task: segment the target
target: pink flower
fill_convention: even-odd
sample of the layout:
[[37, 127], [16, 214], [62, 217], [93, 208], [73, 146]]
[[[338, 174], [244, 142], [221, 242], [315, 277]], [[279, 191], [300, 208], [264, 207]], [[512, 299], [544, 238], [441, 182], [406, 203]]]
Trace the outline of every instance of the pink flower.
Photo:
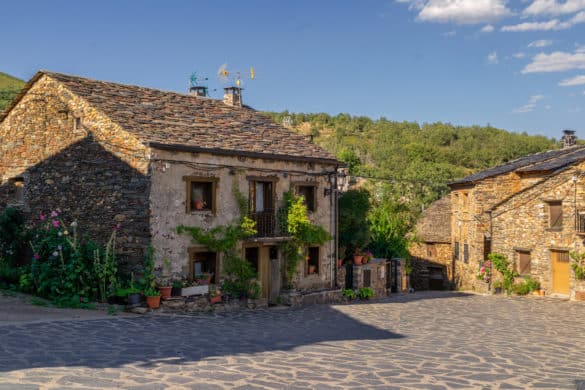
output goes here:
[[486, 269], [484, 265], [482, 268], [481, 266], [480, 273], [484, 274], [482, 273], [485, 273]]
[[60, 223], [59, 222], [58, 220], [53, 220], [52, 223], [53, 227], [58, 228]]
[[119, 231], [121, 227], [121, 225], [119, 222], [118, 225], [117, 223], [113, 229], [115, 231]]
[[35, 253], [33, 257], [35, 260], [39, 260], [41, 257], [39, 254]]
[[62, 212], [60, 208], [58, 208], [55, 210], [59, 213], [61, 213]]
[[60, 214], [56, 211], [52, 211], [50, 215], [52, 218], [55, 218]]
[[46, 219], [46, 216], [41, 212], [39, 216], [39, 218], [42, 222], [43, 221]]

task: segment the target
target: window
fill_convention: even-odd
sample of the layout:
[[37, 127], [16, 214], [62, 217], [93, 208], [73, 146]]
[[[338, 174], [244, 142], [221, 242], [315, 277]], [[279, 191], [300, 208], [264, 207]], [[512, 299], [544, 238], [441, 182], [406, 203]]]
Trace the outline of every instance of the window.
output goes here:
[[548, 202], [549, 210], [549, 229], [562, 230], [562, 201], [555, 201], [553, 202]]
[[436, 244], [426, 244], [427, 253], [427, 257], [434, 258], [437, 256], [437, 249], [435, 245]]
[[469, 246], [468, 244], [464, 244], [464, 255], [463, 253], [464, 259], [464, 263], [468, 263], [469, 261]]
[[459, 260], [459, 242], [455, 242], [454, 249], [454, 260], [457, 261]]
[[210, 283], [217, 283], [218, 279], [217, 270], [217, 254], [214, 252], [202, 251], [198, 251], [194, 249], [190, 249], [189, 276], [189, 280], [192, 281], [197, 278], [199, 278], [203, 275], [207, 274], [211, 276]]
[[252, 212], [259, 213], [267, 211], [274, 211], [274, 193], [275, 181], [271, 178], [250, 178], [250, 209]]
[[24, 204], [24, 179], [20, 177], [13, 179], [12, 181], [14, 188], [14, 200], [15, 204]]
[[517, 251], [517, 256], [516, 271], [517, 271], [519, 275], [530, 275], [531, 271], [531, 253], [528, 251]]
[[216, 212], [216, 190], [218, 179], [210, 177], [185, 177], [187, 184], [186, 211], [189, 213], [193, 212], [208, 211]]
[[319, 272], [319, 266], [320, 260], [319, 262], [320, 252], [319, 247], [309, 247], [308, 249], [307, 264], [307, 273], [310, 274], [318, 274]]
[[303, 196], [305, 205], [306, 205], [308, 211], [313, 212], [316, 210], [315, 185], [297, 185], [296, 190], [298, 196]]

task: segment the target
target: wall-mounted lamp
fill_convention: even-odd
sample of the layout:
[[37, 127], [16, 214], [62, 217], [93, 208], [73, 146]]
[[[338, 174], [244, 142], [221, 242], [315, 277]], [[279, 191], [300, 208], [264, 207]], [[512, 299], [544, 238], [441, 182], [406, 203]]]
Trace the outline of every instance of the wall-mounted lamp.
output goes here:
[[332, 187], [335, 186], [335, 188], [324, 188], [324, 196], [329, 196], [334, 192], [338, 193], [342, 192], [345, 187], [346, 180], [347, 176], [344, 171], [336, 171], [329, 174], [328, 178], [330, 183]]

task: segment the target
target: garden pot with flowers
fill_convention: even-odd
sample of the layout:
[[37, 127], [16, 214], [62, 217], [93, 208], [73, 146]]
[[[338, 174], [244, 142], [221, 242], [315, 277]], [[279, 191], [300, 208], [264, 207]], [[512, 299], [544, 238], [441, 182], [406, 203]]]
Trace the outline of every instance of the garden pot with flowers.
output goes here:
[[146, 301], [147, 305], [150, 309], [156, 309], [160, 307], [160, 303], [161, 297], [160, 292], [154, 289], [150, 288], [147, 288], [144, 293], [146, 297]]
[[491, 261], [487, 259], [480, 268], [476, 276], [478, 280], [479, 280], [483, 281], [487, 286], [491, 281], [492, 274], [491, 273]]
[[366, 264], [373, 259], [373, 255], [372, 252], [368, 251], [364, 251], [366, 252], [363, 252], [362, 264]]

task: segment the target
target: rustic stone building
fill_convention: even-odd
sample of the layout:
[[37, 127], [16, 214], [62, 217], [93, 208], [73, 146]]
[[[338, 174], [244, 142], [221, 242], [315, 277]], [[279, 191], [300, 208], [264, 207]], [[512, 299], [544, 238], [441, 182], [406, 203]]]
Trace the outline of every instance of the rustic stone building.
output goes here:
[[410, 281], [413, 288], [417, 290], [436, 289], [446, 289], [455, 286], [453, 254], [451, 243], [451, 197], [446, 196], [433, 203], [423, 212], [414, 229], [413, 241], [409, 247], [412, 271]]
[[[117, 222], [122, 224], [119, 248], [129, 266], [142, 262], [145, 249], [151, 244], [155, 249], [156, 262], [163, 278], [191, 277], [198, 272], [213, 272], [217, 279], [221, 273], [222, 259], [204, 247], [193, 244], [188, 237], [177, 234], [176, 227], [181, 224], [209, 228], [233, 222], [241, 213], [234, 195], [236, 189], [248, 198], [250, 216], [258, 222], [258, 235], [242, 244], [242, 253], [258, 270], [264, 297], [275, 299], [281, 288], [282, 255], [277, 244], [287, 239], [276, 223], [276, 210], [282, 205], [283, 193], [291, 190], [305, 196], [312, 221], [334, 233], [334, 200], [331, 191], [339, 163], [334, 157], [306, 139], [272, 122], [266, 116], [242, 105], [241, 89], [228, 88], [223, 101], [211, 99], [200, 93], [186, 95], [41, 71], [30, 80], [16, 99], [0, 117], [0, 210], [10, 204], [21, 206], [31, 217], [59, 207], [68, 217], [76, 220], [91, 237], [104, 242]], [[323, 246], [307, 248], [308, 262], [297, 271], [295, 286], [307, 290], [329, 288], [335, 284], [336, 241], [332, 240]]]
[[477, 173], [450, 184], [452, 191], [450, 195], [452, 212], [451, 219], [451, 242], [455, 267], [455, 277], [458, 287], [485, 292], [487, 285], [476, 278], [477, 272], [491, 251], [505, 254], [520, 274], [537, 279], [548, 293], [574, 297], [576, 292], [585, 290], [585, 283], [576, 279], [570, 265], [569, 252], [584, 252], [583, 212], [585, 208], [585, 178], [583, 174], [585, 165], [585, 147], [569, 144], [562, 149], [539, 153], [521, 158], [500, 166]]

